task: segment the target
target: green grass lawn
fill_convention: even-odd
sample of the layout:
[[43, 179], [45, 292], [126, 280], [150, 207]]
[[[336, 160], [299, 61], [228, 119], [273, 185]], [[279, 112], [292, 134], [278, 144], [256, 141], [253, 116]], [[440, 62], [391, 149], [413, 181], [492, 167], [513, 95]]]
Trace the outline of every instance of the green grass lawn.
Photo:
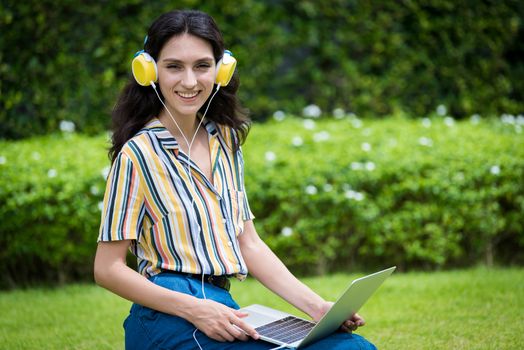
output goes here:
[[[524, 349], [524, 269], [477, 269], [447, 272], [394, 274], [378, 291], [360, 312], [367, 319], [367, 325], [358, 331], [382, 349]], [[56, 289], [37, 289], [0, 293], [0, 349], [123, 349], [123, 330], [121, 324], [128, 311], [130, 303], [94, 285], [73, 285]], [[232, 291], [240, 305], [262, 303], [301, 315], [253, 280], [233, 284]], [[363, 274], [347, 275], [338, 274], [325, 277], [305, 278], [305, 282], [325, 298], [333, 299], [344, 289], [348, 281]]]

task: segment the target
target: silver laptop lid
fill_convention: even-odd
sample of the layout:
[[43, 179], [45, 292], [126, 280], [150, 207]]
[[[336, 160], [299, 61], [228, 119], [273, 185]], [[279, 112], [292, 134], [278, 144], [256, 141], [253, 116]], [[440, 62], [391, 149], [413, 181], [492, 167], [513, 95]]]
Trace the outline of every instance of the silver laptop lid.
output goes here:
[[341, 324], [353, 314], [357, 312], [386, 279], [391, 275], [396, 268], [396, 265], [387, 269], [354, 280], [346, 290], [339, 298], [331, 308], [322, 318], [306, 337], [301, 341], [299, 347], [302, 347], [315, 341], [331, 333], [339, 328]]

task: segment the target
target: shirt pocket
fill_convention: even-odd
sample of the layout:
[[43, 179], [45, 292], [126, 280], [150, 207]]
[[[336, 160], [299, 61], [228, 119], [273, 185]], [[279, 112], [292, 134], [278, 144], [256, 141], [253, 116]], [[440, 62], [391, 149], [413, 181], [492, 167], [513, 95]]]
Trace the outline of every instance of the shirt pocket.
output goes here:
[[233, 224], [235, 229], [235, 233], [237, 236], [243, 233], [244, 227], [244, 217], [243, 213], [244, 209], [244, 192], [235, 190], [229, 190], [229, 194], [231, 202]]

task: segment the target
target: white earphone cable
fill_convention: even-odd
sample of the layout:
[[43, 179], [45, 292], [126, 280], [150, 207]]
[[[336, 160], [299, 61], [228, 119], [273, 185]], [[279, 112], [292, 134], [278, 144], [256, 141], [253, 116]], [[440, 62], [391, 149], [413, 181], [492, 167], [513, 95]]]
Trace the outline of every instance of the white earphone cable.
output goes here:
[[[217, 84], [217, 88], [209, 100], [203, 115], [192, 137], [190, 143], [188, 140], [168, 108], [165, 104], [160, 97], [155, 84], [152, 80], [151, 84], [159, 100], [166, 110], [177, 128], [178, 128], [188, 147], [188, 165], [186, 169], [193, 189], [197, 188], [196, 187], [193, 178], [191, 174], [190, 166], [191, 162], [191, 148], [199, 129], [202, 124], [204, 120], [212, 100], [218, 92], [220, 88], [220, 84]], [[193, 197], [191, 203], [191, 207], [193, 210], [194, 199]], [[194, 214], [196, 218], [196, 213], [194, 213]], [[199, 230], [201, 229], [199, 226]]]
[[[192, 137], [190, 143], [168, 108], [163, 101], [160, 96], [157, 90], [156, 85], [152, 80], [151, 84], [159, 100], [166, 110], [177, 128], [178, 128], [188, 147], [188, 161], [186, 170], [188, 174], [192, 188], [196, 191], [196, 186], [193, 179], [191, 172], [191, 149], [192, 145], [201, 126], [204, 120], [212, 100], [218, 92], [220, 88], [221, 84], [217, 84], [216, 90], [210, 98], [205, 110], [199, 123]], [[201, 288], [204, 299], [207, 299], [205, 292], [204, 283], [204, 275], [205, 275], [203, 267], [201, 267]], [[203, 350], [198, 341], [196, 337], [196, 333], [199, 329], [195, 327], [195, 329], [193, 333], [193, 337], [199, 349]], [[196, 219], [196, 213], [193, 207], [194, 203], [194, 197], [192, 197], [191, 204], [191, 209]], [[197, 229], [201, 230], [200, 225]]]

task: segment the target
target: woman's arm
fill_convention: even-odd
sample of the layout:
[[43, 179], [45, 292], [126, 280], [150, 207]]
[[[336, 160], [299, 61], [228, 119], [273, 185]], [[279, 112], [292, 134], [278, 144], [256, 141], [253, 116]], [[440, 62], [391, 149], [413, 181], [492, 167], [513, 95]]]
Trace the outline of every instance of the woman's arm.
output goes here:
[[325, 300], [319, 296], [294, 276], [281, 261], [260, 238], [256, 230], [252, 221], [246, 221], [244, 227], [244, 232], [239, 237], [239, 241], [242, 255], [248, 267], [249, 273], [271, 290], [296, 307], [306, 313], [315, 319], [320, 312]]
[[[332, 303], [326, 301], [297, 279], [287, 268], [282, 262], [261, 239], [256, 231], [252, 221], [246, 221], [244, 227], [244, 232], [239, 237], [240, 246], [243, 257], [248, 267], [249, 272], [258, 280], [268, 288], [299, 309], [311, 316], [314, 320], [318, 321], [331, 307]], [[346, 321], [342, 327], [345, 330], [355, 330], [356, 327], [364, 325], [364, 320], [359, 316], [355, 314], [351, 319]]]
[[127, 266], [125, 260], [130, 240], [110, 242], [100, 242], [97, 249], [94, 266], [94, 275], [96, 283], [122, 297], [136, 303], [162, 312], [181, 317], [187, 320], [208, 336], [219, 341], [247, 340], [247, 334], [254, 338], [258, 337], [256, 331], [241, 320], [246, 314], [211, 300], [205, 300], [164, 288], [151, 282], [146, 278]]

